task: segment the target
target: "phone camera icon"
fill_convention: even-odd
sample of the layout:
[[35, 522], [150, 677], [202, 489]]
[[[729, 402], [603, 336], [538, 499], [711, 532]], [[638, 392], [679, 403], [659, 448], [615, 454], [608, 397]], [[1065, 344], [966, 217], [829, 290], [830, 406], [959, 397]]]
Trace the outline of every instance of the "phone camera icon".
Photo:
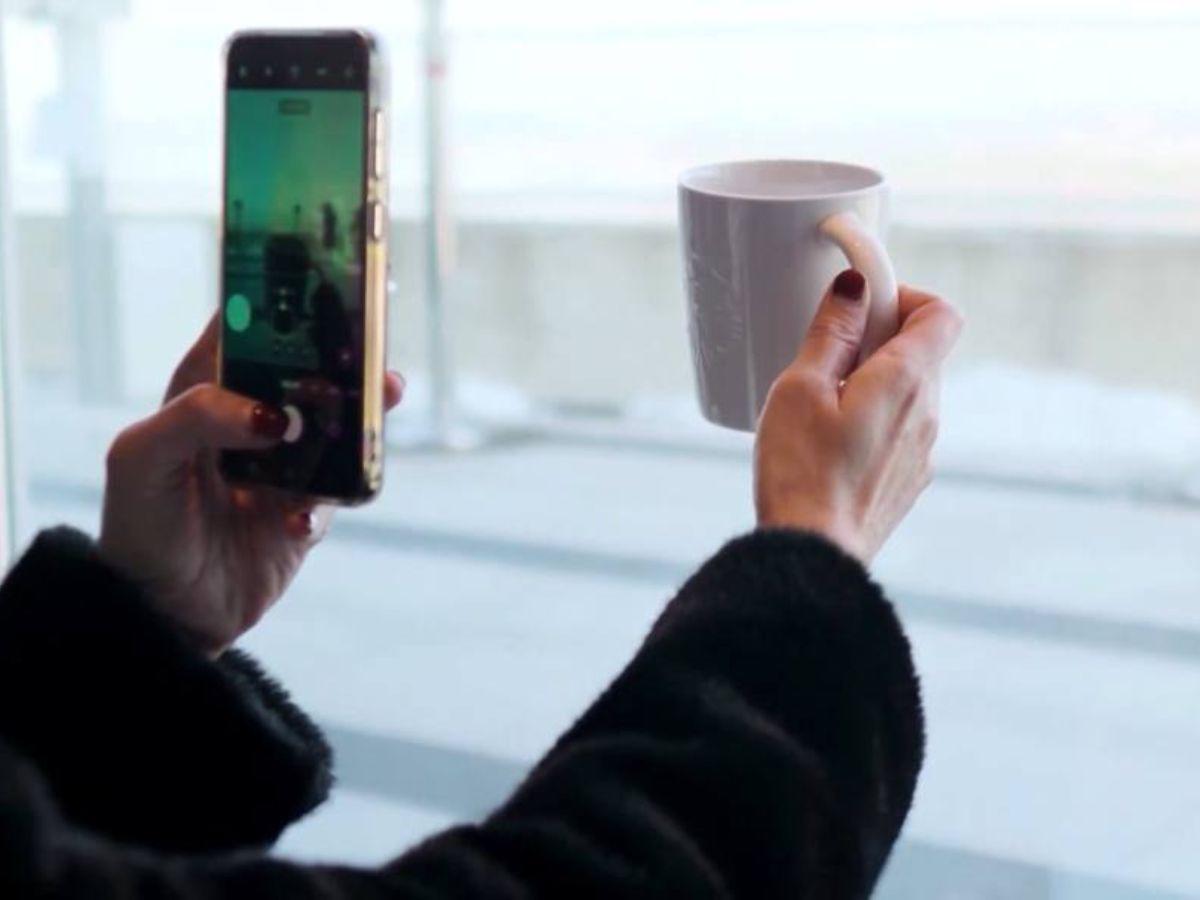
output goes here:
[[238, 78], [244, 79], [248, 77], [249, 73], [249, 67], [245, 65], [239, 65], [237, 70]]
[[298, 64], [293, 64], [289, 66], [289, 76], [294, 80], [299, 79], [301, 72], [301, 66]]
[[274, 73], [274, 68], [270, 65], [266, 65], [263, 69], [263, 73], [265, 77], [269, 78], [273, 77]]
[[348, 80], [353, 79], [356, 71], [354, 65], [347, 65], [344, 70], [344, 77]]
[[316, 69], [316, 73], [318, 77], [323, 78], [327, 76], [328, 72], [328, 68], [325, 66], [320, 66]]

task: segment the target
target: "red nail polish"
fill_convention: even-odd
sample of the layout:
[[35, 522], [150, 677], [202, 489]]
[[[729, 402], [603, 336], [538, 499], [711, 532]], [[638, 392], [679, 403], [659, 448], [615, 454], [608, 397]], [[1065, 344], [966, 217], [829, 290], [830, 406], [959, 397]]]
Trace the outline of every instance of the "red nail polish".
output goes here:
[[290, 515], [285, 522], [285, 528], [289, 536], [296, 539], [307, 539], [312, 537], [316, 529], [316, 517], [314, 512], [297, 512]]
[[283, 412], [267, 404], [259, 403], [254, 406], [251, 415], [251, 431], [260, 436], [277, 440], [282, 438], [288, 427], [288, 419]]
[[856, 270], [848, 269], [841, 272], [834, 281], [832, 288], [833, 293], [847, 300], [856, 302], [862, 300], [866, 285], [864, 276]]

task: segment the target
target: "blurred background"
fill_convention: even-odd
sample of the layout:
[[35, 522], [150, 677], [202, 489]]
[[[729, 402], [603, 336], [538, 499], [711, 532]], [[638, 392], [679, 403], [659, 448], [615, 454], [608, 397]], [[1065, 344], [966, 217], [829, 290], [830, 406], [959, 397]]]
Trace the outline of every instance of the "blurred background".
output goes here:
[[970, 325], [947, 377], [939, 478], [879, 561], [877, 573], [906, 619], [923, 675], [931, 746], [916, 805], [879, 897], [1163, 899], [1200, 893], [1200, 385], [1200, 62], [1200, 2], [848, 0], [825, 9], [765, 0], [568, 4], [534, 0], [207, 1], [4, 0], [2, 26], [2, 262], [8, 525], [19, 548], [37, 529], [63, 520], [96, 530], [104, 449], [121, 425], [153, 408], [175, 362], [217, 303], [222, 41], [234, 28], [361, 25], [379, 32], [390, 52], [393, 285], [389, 362], [409, 375], [411, 393], [391, 424], [387, 490], [375, 505], [346, 514], [281, 607], [246, 642], [331, 732], [341, 760], [333, 802], [287, 834], [279, 854], [377, 864], [450, 822], [486, 813], [622, 666], [675, 586], [724, 540], [751, 526], [749, 439], [702, 423], [692, 397], [673, 194], [677, 172], [698, 162], [753, 157], [835, 158], [882, 168], [894, 186], [891, 248], [900, 278], [942, 293], [964, 308]]

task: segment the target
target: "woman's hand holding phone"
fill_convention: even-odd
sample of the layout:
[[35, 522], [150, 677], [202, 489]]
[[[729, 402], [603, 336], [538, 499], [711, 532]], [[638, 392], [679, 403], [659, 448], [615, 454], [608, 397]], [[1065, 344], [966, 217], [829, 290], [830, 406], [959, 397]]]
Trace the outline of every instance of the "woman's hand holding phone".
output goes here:
[[950, 304], [930, 294], [902, 286], [899, 298], [901, 323], [900, 332], [855, 368], [866, 319], [863, 276], [851, 269], [840, 274], [825, 297], [795, 361], [774, 382], [757, 429], [755, 493], [759, 527], [790, 527], [822, 534], [867, 565], [931, 480], [930, 454], [937, 432], [938, 383], [941, 365], [957, 341], [963, 318]]
[[[215, 317], [176, 369], [161, 410], [123, 430], [108, 453], [100, 552], [107, 562], [143, 585], [157, 607], [193, 638], [204, 652], [216, 656], [256, 622], [284, 592], [310, 550], [326, 531], [333, 511], [310, 500], [266, 488], [241, 488], [226, 484], [217, 470], [218, 452], [225, 449], [266, 449], [280, 440], [288, 422], [281, 412], [216, 386], [218, 327]], [[404, 384], [399, 375], [389, 372], [381, 388], [388, 410], [400, 402]]]

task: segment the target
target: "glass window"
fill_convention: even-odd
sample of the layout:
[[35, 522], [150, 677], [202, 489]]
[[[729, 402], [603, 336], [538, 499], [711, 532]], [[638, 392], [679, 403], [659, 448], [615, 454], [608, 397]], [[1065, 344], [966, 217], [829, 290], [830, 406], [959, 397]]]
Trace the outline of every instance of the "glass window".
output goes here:
[[[674, 177], [689, 164], [739, 157], [843, 158], [884, 169], [893, 187], [892, 253], [902, 279], [943, 293], [964, 308], [970, 325], [946, 382], [939, 477], [879, 561], [878, 574], [906, 618], [923, 678], [931, 741], [916, 805], [880, 897], [1156, 898], [1200, 893], [1200, 776], [1193, 761], [1200, 744], [1200, 381], [1193, 352], [1200, 321], [1200, 94], [1195, 85], [1200, 2], [851, 1], [820, 10], [782, 2], [439, 3], [344, 0], [332, 20], [327, 3], [214, 0], [197, 5], [113, 0], [5, 7], [3, 54], [12, 223], [13, 315], [21, 538], [61, 520], [96, 529], [104, 449], [120, 426], [154, 406], [175, 361], [216, 306], [222, 41], [234, 28], [358, 24], [378, 30], [391, 52], [393, 300], [390, 362], [410, 376], [411, 392], [392, 427], [386, 491], [378, 503], [345, 515], [280, 607], [246, 642], [330, 731], [342, 760], [334, 801], [287, 835], [279, 852], [307, 858], [378, 861], [450, 822], [487, 811], [620, 668], [679, 581], [725, 539], [751, 526], [748, 439], [703, 424], [692, 399], [675, 220]], [[437, 257], [430, 261], [426, 210], [429, 78], [443, 90]], [[426, 13], [441, 8], [446, 64], [426, 59]], [[432, 341], [427, 299], [434, 274], [442, 292], [445, 345]], [[446, 420], [433, 400], [452, 389]]]

